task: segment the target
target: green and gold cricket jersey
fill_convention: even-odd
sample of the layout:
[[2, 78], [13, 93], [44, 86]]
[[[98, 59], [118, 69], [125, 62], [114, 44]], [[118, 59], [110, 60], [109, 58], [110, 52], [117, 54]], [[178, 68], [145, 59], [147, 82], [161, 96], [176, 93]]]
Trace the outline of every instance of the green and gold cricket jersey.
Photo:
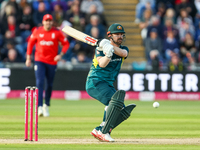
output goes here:
[[[103, 51], [100, 51], [96, 49], [95, 51], [95, 55], [93, 61], [93, 63], [90, 69], [87, 79], [87, 81], [91, 79], [98, 81], [103, 81], [108, 82], [109, 85], [112, 86], [118, 75], [122, 65], [125, 58], [119, 56], [113, 53], [113, 55], [110, 62], [109, 63], [105, 68], [101, 68], [98, 63], [97, 58], [99, 56], [106, 56], [103, 53]], [[125, 46], [120, 46], [121, 50], [122, 49], [128, 50], [126, 51], [129, 52], [129, 49]]]

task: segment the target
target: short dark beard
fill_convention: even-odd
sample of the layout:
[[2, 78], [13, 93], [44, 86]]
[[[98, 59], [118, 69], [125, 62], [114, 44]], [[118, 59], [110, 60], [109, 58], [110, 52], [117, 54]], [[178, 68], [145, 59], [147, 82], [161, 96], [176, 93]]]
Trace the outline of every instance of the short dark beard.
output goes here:
[[113, 42], [114, 43], [119, 46], [122, 45], [120, 44], [117, 42], [116, 43], [112, 37], [111, 35], [110, 39], [111, 38]]

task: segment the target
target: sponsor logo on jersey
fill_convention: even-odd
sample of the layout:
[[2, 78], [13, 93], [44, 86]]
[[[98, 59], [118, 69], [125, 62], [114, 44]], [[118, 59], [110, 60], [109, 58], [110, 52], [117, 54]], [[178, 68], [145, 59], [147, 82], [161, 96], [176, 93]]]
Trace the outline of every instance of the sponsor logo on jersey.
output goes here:
[[48, 41], [42, 40], [41, 42], [40, 40], [40, 45], [46, 46], [44, 45], [49, 46], [55, 45], [54, 44], [54, 42], [52, 41]]
[[115, 58], [117, 59], [113, 59], [109, 62], [120, 61], [121, 61], [121, 58]]
[[40, 38], [44, 37], [44, 34], [39, 34], [39, 37], [42, 37]]
[[52, 33], [52, 39], [56, 38], [55, 37], [55, 33]]

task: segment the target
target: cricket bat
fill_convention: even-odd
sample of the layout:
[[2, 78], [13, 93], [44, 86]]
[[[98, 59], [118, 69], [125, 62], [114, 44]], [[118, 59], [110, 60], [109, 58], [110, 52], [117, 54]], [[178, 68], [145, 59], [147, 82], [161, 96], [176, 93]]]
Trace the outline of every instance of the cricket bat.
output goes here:
[[86, 34], [71, 27], [67, 25], [62, 29], [63, 32], [72, 37], [78, 40], [93, 46], [96, 46], [97, 44], [98, 39], [97, 39]]

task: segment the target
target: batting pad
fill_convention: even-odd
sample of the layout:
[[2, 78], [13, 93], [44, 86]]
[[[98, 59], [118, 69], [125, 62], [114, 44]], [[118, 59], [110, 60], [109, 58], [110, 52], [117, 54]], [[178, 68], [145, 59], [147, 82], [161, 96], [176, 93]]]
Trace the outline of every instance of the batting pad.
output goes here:
[[135, 104], [131, 104], [127, 106], [122, 109], [114, 125], [113, 129], [116, 127], [125, 120], [129, 118], [131, 114], [132, 110], [137, 106]]
[[112, 97], [106, 112], [106, 119], [105, 124], [102, 130], [102, 133], [105, 134], [112, 131], [112, 130], [116, 123], [116, 121], [121, 112], [121, 110], [123, 107], [124, 103], [125, 91], [121, 90], [120, 90], [116, 92], [115, 93]]

